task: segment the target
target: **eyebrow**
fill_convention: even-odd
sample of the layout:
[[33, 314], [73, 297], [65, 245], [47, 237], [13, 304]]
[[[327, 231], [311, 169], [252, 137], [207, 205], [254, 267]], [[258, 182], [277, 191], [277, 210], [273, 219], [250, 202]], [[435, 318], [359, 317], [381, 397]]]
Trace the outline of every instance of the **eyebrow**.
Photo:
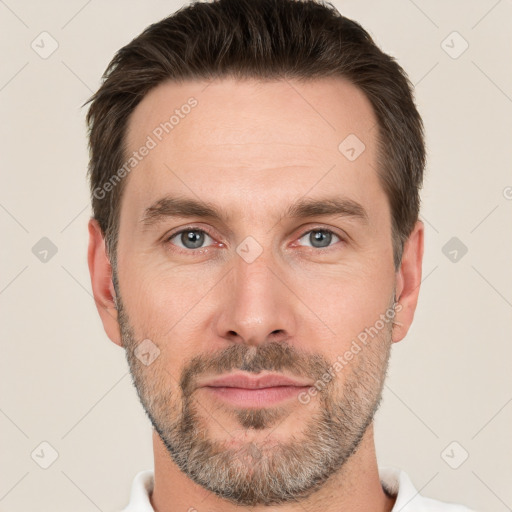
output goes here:
[[[140, 221], [145, 229], [149, 228], [168, 218], [185, 218], [196, 217], [220, 221], [226, 223], [232, 218], [225, 209], [211, 203], [188, 198], [167, 196], [158, 200], [150, 206], [146, 208]], [[340, 197], [329, 197], [325, 198], [301, 198], [287, 208], [281, 218], [305, 218], [317, 216], [332, 216], [353, 218], [367, 224], [369, 221], [367, 212], [362, 205], [351, 199]]]

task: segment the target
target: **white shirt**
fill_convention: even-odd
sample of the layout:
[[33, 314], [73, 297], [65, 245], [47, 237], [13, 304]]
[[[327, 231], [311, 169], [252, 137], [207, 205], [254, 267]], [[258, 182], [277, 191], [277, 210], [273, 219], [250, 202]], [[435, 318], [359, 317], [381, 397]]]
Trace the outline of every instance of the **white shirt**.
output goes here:
[[[392, 467], [379, 467], [379, 474], [382, 485], [391, 495], [396, 496], [396, 502], [391, 512], [475, 512], [470, 509], [462, 505], [443, 502], [436, 500], [422, 497], [415, 488], [407, 474], [402, 470]], [[133, 480], [129, 504], [120, 512], [154, 512], [149, 497], [153, 490], [154, 480], [154, 474], [153, 470], [146, 470], [138, 473]]]

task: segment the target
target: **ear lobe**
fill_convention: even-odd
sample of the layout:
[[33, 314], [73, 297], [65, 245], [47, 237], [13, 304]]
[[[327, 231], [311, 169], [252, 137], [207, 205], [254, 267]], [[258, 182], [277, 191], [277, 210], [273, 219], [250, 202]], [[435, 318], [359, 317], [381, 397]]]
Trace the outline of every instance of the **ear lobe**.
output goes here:
[[401, 341], [407, 333], [412, 323], [418, 299], [421, 282], [422, 272], [422, 266], [424, 247], [424, 226], [423, 222], [418, 220], [404, 246], [401, 264], [396, 276], [396, 294], [398, 298], [395, 308], [396, 313], [393, 326], [392, 341], [395, 342]]
[[91, 218], [88, 225], [89, 234], [88, 263], [94, 299], [95, 303], [106, 333], [111, 340], [122, 347], [115, 296], [116, 296], [112, 280], [112, 269], [107, 255], [104, 237], [101, 229], [96, 219]]

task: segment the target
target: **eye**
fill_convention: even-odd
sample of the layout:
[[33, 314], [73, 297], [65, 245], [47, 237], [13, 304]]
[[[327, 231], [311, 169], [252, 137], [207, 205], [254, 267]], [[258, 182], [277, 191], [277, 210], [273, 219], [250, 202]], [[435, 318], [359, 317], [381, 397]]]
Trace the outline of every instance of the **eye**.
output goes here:
[[[165, 243], [170, 243], [176, 247], [178, 251], [187, 252], [203, 252], [199, 249], [206, 249], [212, 245], [213, 239], [205, 230], [192, 227], [187, 227], [171, 235], [165, 239]], [[300, 241], [304, 239], [311, 244], [308, 246], [320, 250], [327, 249], [337, 241], [343, 241], [340, 236], [328, 229], [320, 228], [306, 231], [298, 240]], [[206, 239], [210, 239], [210, 244], [205, 245]]]
[[327, 248], [330, 246], [334, 236], [340, 241], [342, 241], [340, 237], [332, 231], [327, 229], [314, 229], [305, 233], [299, 240], [301, 240], [304, 238], [311, 243], [310, 247], [321, 249]]
[[173, 244], [182, 249], [188, 250], [201, 249], [204, 243], [206, 238], [212, 239], [206, 231], [200, 229], [194, 228], [186, 228], [176, 233], [175, 233], [166, 239], [166, 242], [170, 242], [176, 238], [177, 242], [172, 242]]

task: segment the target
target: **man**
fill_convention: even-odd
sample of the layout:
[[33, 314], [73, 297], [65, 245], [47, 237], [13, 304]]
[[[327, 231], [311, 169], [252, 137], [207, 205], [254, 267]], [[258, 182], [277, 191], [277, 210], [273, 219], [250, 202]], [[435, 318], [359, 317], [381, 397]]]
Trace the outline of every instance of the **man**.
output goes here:
[[155, 468], [136, 475], [128, 511], [258, 511], [421, 510], [463, 511], [467, 508], [420, 497], [405, 472], [377, 466], [372, 422], [380, 401], [392, 343], [403, 339], [412, 322], [420, 288], [424, 225], [418, 220], [419, 196], [425, 161], [423, 129], [406, 75], [393, 59], [380, 51], [360, 25], [339, 15], [333, 7], [312, 1], [272, 0], [221, 0], [194, 4], [153, 25], [117, 53], [106, 72], [102, 86], [93, 97], [88, 116], [91, 155], [90, 174], [93, 207], [88, 258], [95, 300], [108, 337], [124, 348], [137, 392], [152, 424]]

